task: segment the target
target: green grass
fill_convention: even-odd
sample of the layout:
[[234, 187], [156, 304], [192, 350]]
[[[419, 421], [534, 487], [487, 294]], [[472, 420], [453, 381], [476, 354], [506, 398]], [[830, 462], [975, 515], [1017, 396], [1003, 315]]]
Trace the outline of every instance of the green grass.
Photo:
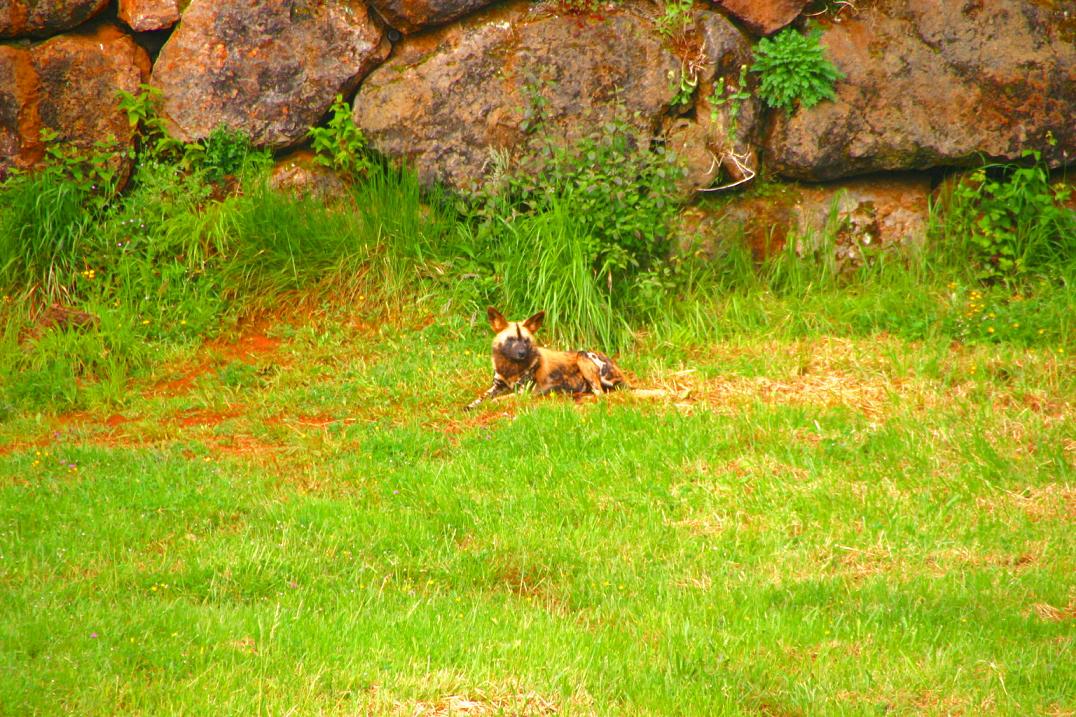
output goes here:
[[129, 389], [125, 404], [61, 417], [20, 415], [0, 424], [0, 440], [11, 446], [0, 459], [0, 709], [7, 714], [281, 714], [460, 714], [469, 702], [478, 713], [651, 714], [1044, 714], [1072, 709], [1076, 685], [1072, 616], [1075, 574], [1072, 363], [1039, 351], [882, 338], [743, 339], [689, 348], [686, 362], [651, 346], [621, 360], [641, 385], [667, 386], [676, 398], [650, 402], [622, 394], [597, 403], [511, 398], [470, 417], [459, 410], [487, 380], [485, 329], [458, 321], [375, 331], [330, 318], [315, 326], [278, 324], [262, 335], [238, 334], [176, 359]]
[[[71, 188], [19, 180], [0, 196], [0, 227], [22, 226], [16, 241], [1, 232], [0, 385], [0, 714], [367, 714], [406, 715], [1069, 714], [1075, 709], [1076, 513], [1076, 332], [1071, 260], [1035, 265], [1030, 276], [984, 284], [959, 253], [969, 238], [945, 235], [919, 253], [879, 255], [851, 274], [837, 271], [825, 240], [811, 257], [789, 251], [757, 265], [736, 245], [709, 263], [683, 257], [598, 272], [600, 235], [630, 243], [653, 210], [626, 217], [615, 233], [594, 224], [567, 193], [547, 196], [539, 209], [475, 217], [404, 172], [371, 161], [346, 195], [325, 201], [273, 193], [258, 161], [211, 182], [204, 171], [146, 159], [123, 198], [110, 204], [40, 203]], [[622, 393], [587, 402], [517, 396], [462, 412], [489, 382], [487, 302], [518, 318], [545, 308], [544, 341], [558, 348], [590, 346], [615, 352], [636, 386], [665, 389], [657, 400]], [[81, 328], [44, 325], [41, 318], [54, 301], [96, 317]]]

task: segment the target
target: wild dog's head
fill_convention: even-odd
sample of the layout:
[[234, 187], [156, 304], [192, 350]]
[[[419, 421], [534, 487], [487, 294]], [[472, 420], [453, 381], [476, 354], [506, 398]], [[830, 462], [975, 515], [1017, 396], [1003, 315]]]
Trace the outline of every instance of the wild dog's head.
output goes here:
[[530, 365], [537, 354], [537, 345], [533, 335], [540, 327], [544, 319], [544, 311], [540, 311], [521, 322], [509, 322], [494, 307], [489, 307], [487, 313], [491, 327], [495, 334], [492, 345], [495, 364], [498, 357], [505, 359], [515, 364]]

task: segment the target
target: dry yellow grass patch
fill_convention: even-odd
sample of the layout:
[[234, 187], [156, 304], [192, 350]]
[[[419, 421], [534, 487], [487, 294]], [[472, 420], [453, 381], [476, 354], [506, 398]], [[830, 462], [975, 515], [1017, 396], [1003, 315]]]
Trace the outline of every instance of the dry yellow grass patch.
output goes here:
[[412, 703], [398, 703], [398, 714], [413, 717], [433, 717], [503, 715], [514, 715], [522, 717], [560, 713], [555, 704], [536, 693], [490, 697], [482, 696], [476, 698], [458, 695], [450, 695], [434, 701]]
[[[997, 413], [1035, 413], [1050, 422], [1076, 420], [1076, 396], [1066, 396], [1064, 390], [1066, 372], [1076, 372], [1076, 365], [1068, 360], [1029, 351], [1007, 360], [987, 359], [989, 348], [953, 344], [937, 369], [942, 379], [925, 378], [917, 368], [916, 344], [883, 335], [852, 339], [826, 336], [796, 340], [770, 340], [748, 345], [715, 345], [693, 353], [699, 365], [735, 365], [745, 360], [766, 365], [768, 376], [744, 376], [733, 373], [708, 379], [689, 367], [649, 375], [633, 384], [661, 390], [661, 397], [684, 409], [704, 405], [723, 413], [734, 413], [751, 403], [849, 408], [873, 419], [884, 417], [899, 406], [917, 413], [979, 405], [985, 396]], [[1034, 379], [1036, 389], [1018, 385], [1012, 378], [1020, 373]], [[979, 383], [982, 378], [993, 379], [987, 384]], [[985, 361], [986, 370], [977, 368]]]
[[[581, 690], [563, 699], [541, 694], [513, 679], [474, 687], [464, 675], [447, 670], [439, 670], [422, 676], [408, 677], [398, 684], [390, 686], [372, 685], [366, 693], [362, 711], [350, 714], [376, 715], [388, 717], [482, 717], [490, 715], [509, 715], [521, 717], [537, 717], [568, 712], [572, 714], [587, 715], [593, 713], [592, 699], [589, 694]], [[413, 692], [440, 695], [432, 698], [410, 700], [401, 698], [400, 693]]]
[[1059, 483], [1049, 483], [1038, 486], [1030, 486], [1016, 490], [1007, 490], [976, 498], [976, 503], [979, 510], [990, 515], [1004, 514], [1016, 512], [1022, 513], [1030, 520], [1034, 522], [1046, 520], [1076, 522], [1076, 485]]

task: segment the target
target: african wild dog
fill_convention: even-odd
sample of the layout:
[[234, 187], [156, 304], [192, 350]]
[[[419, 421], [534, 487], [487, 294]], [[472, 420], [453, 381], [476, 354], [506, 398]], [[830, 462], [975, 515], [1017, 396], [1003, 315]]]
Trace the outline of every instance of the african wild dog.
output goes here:
[[533, 335], [544, 321], [544, 311], [540, 311], [522, 322], [509, 322], [492, 306], [487, 311], [490, 324], [495, 334], [492, 346], [492, 359], [494, 370], [493, 385], [487, 392], [466, 407], [471, 410], [482, 402], [510, 392], [524, 386], [533, 385], [539, 394], [558, 392], [576, 394], [599, 394], [627, 386], [624, 376], [618, 367], [603, 353], [584, 351], [561, 352], [537, 347]]

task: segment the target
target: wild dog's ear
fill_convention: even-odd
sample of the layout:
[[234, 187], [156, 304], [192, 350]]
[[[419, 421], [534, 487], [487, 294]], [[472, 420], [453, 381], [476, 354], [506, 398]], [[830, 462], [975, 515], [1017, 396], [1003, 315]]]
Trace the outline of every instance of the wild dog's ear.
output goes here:
[[527, 319], [523, 322], [523, 326], [533, 333], [537, 331], [541, 326], [544, 320], [545, 313], [544, 310], [538, 312]]
[[497, 311], [494, 307], [489, 306], [487, 310], [487, 315], [492, 329], [495, 333], [499, 333], [508, 326], [508, 322], [501, 313]]

